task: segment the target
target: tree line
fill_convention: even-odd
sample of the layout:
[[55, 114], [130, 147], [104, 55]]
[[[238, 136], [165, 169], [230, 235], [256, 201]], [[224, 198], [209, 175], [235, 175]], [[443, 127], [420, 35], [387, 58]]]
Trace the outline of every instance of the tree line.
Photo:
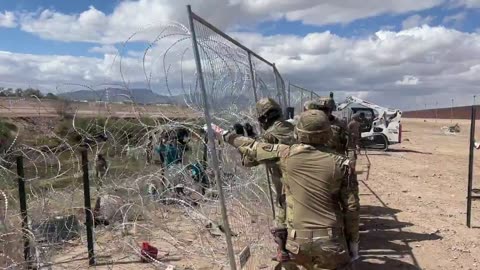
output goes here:
[[59, 97], [49, 91], [47, 94], [43, 94], [40, 90], [32, 88], [23, 89], [21, 88], [15, 88], [17, 89], [0, 87], [0, 97], [21, 97], [25, 98], [36, 97], [40, 99], [59, 99]]

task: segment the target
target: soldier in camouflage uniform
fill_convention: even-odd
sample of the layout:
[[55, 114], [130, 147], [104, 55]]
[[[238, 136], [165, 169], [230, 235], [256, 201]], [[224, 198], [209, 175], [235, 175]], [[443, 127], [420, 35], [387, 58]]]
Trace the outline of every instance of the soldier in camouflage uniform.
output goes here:
[[[259, 141], [266, 143], [291, 145], [295, 142], [293, 134], [294, 126], [290, 123], [284, 120], [280, 105], [274, 100], [270, 98], [263, 98], [256, 103], [256, 108], [259, 124], [266, 131], [260, 136]], [[282, 173], [280, 167], [274, 163], [266, 163], [268, 172], [271, 176], [272, 180], [277, 196], [275, 211], [276, 215], [275, 218], [276, 228], [272, 230], [273, 233], [278, 230], [285, 230], [286, 226], [286, 206], [281, 177], [282, 179]], [[243, 162], [247, 166], [258, 165], [258, 162], [253, 161], [251, 162]], [[288, 254], [282, 254], [285, 256]]]
[[332, 136], [332, 130], [326, 114], [317, 110], [311, 110], [302, 113], [294, 132], [298, 143], [293, 145], [273, 144], [258, 142], [247, 137], [242, 137], [233, 133], [226, 132], [216, 126], [212, 127], [218, 135], [223, 134], [225, 141], [239, 149], [242, 154], [260, 163], [269, 163], [276, 162], [282, 171], [287, 205], [287, 228], [280, 237], [287, 238], [287, 246], [291, 257], [289, 261], [283, 261], [281, 265], [284, 269], [338, 269], [349, 264], [350, 259], [344, 234], [342, 205], [346, 203], [341, 201], [347, 199], [348, 185], [346, 176], [350, 170], [348, 157], [336, 154], [330, 150], [326, 144]]
[[354, 138], [351, 138], [346, 126], [341, 120], [332, 115], [333, 108], [331, 106], [331, 102], [329, 97], [320, 97], [317, 101], [306, 103], [304, 107], [307, 110], [321, 110], [327, 114], [330, 122], [333, 135], [328, 142], [328, 146], [337, 153], [343, 155], [348, 155], [351, 161], [351, 172], [348, 177], [348, 192], [341, 195], [347, 197], [342, 201], [346, 203], [343, 206], [345, 221], [345, 232], [349, 247], [351, 257], [354, 261], [359, 258], [358, 252], [359, 238], [359, 213], [360, 209], [359, 198], [359, 191], [357, 177], [355, 171], [355, 164], [356, 160], [355, 149], [348, 148], [349, 142]]

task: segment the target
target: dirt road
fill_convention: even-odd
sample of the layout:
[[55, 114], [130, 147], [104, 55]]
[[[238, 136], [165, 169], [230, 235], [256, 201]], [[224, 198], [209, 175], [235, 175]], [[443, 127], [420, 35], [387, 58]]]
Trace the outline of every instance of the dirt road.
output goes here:
[[[370, 178], [365, 181], [365, 174], [360, 175], [361, 183], [362, 223], [361, 254], [363, 258], [358, 264], [358, 269], [480, 269], [480, 229], [470, 229], [466, 227], [466, 202], [469, 122], [464, 120], [458, 121], [463, 131], [457, 136], [443, 134], [439, 128], [450, 124], [450, 120], [428, 121], [404, 119], [404, 142], [400, 145], [392, 147], [391, 151], [383, 153], [378, 152], [369, 154], [372, 164]], [[473, 225], [480, 226], [480, 201], [474, 204]], [[480, 168], [480, 156], [476, 161], [476, 169]], [[480, 187], [480, 181], [476, 181], [476, 187]], [[476, 178], [480, 177], [477, 172]]]

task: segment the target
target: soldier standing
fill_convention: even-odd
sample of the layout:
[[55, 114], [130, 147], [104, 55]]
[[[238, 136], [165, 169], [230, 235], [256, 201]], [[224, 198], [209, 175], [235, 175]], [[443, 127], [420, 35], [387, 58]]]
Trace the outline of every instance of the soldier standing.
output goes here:
[[334, 100], [334, 93], [332, 92], [330, 92], [329, 99], [329, 107], [333, 109], [331, 110], [334, 111], [336, 110], [336, 104]]
[[[351, 120], [348, 124], [347, 128], [350, 135], [350, 138], [348, 148], [348, 156], [351, 158], [355, 158], [356, 160], [356, 150], [358, 150], [360, 146], [361, 133], [360, 128], [361, 124], [359, 120], [359, 115], [355, 114], [356, 115], [353, 115]], [[353, 157], [351, 153], [352, 152], [354, 153]]]
[[348, 184], [346, 175], [350, 172], [348, 158], [334, 153], [326, 145], [332, 135], [332, 130], [326, 114], [317, 110], [311, 110], [301, 113], [294, 132], [298, 143], [291, 145], [265, 143], [224, 131], [216, 126], [213, 127], [217, 135], [224, 134], [224, 140], [240, 150], [243, 155], [259, 163], [270, 163], [275, 162], [282, 170], [287, 204], [286, 217], [287, 229], [275, 231], [276, 240], [286, 240], [288, 251], [285, 247], [283, 251], [290, 255], [291, 260], [282, 262], [282, 266], [286, 269], [322, 269], [336, 269], [346, 266], [350, 260], [345, 239], [343, 225], [342, 200], [348, 198], [344, 194], [348, 192]]
[[[266, 131], [260, 136], [259, 141], [266, 143], [292, 145], [295, 141], [293, 132], [294, 130], [294, 125], [284, 120], [282, 110], [279, 104], [274, 100], [270, 98], [263, 98], [257, 102], [256, 107], [259, 125]], [[271, 177], [277, 196], [275, 207], [275, 228], [271, 230], [274, 235], [276, 231], [286, 231], [286, 207], [284, 191], [282, 180], [282, 172], [279, 166], [274, 163], [267, 163], [267, 169]], [[257, 161], [249, 161], [248, 156], [244, 159], [244, 166], [251, 166], [258, 165]], [[278, 257], [283, 256], [284, 260], [288, 258], [288, 254], [282, 251], [280, 247]]]
[[[345, 228], [345, 232], [351, 257], [354, 261], [359, 258], [358, 252], [359, 250], [359, 213], [360, 211], [358, 183], [355, 171], [355, 160], [353, 160], [351, 164], [351, 171], [348, 175], [348, 192], [342, 194], [342, 196], [346, 196], [342, 202], [346, 203], [343, 205]], [[307, 110], [320, 110], [327, 114], [331, 127], [333, 136], [328, 141], [328, 147], [338, 154], [350, 156], [355, 153], [348, 153], [348, 147], [349, 141], [352, 141], [347, 130], [347, 128], [344, 122], [332, 115], [333, 108], [331, 106], [330, 98], [323, 97], [316, 101], [305, 105]]]

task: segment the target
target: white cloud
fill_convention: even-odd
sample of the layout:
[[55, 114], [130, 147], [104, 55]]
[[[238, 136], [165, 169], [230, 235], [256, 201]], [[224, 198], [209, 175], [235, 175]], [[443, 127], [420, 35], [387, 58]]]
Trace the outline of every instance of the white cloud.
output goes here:
[[[306, 24], [321, 25], [339, 23], [344, 24], [360, 19], [385, 14], [400, 14], [427, 9], [441, 4], [445, 0], [404, 0], [400, 1], [366, 0], [362, 1], [352, 0], [339, 1], [335, 0], [316, 1], [306, 0], [261, 0], [205, 0], [203, 1], [194, 1], [193, 8], [195, 12], [222, 29], [234, 29], [240, 22], [243, 27], [254, 25], [259, 22], [284, 18], [291, 21], [301, 21]], [[67, 41], [83, 41], [106, 44], [125, 41], [131, 34], [143, 29], [173, 21], [178, 21], [186, 24], [186, 4], [193, 1], [187, 0], [140, 0], [138, 1], [123, 1], [119, 3], [111, 14], [106, 14], [92, 6], [87, 10], [79, 14], [66, 14], [48, 9], [38, 13], [23, 14], [20, 20], [22, 30], [38, 35], [43, 38], [48, 39]], [[147, 40], [152, 39], [151, 35], [137, 35], [135, 39]]]
[[325, 37], [323, 42], [330, 48], [322, 53], [310, 54], [308, 46], [304, 45], [305, 38], [294, 36], [277, 36], [265, 38], [257, 34], [239, 34], [238, 37], [263, 55], [268, 59], [274, 59], [280, 71], [290, 80], [311, 89], [317, 89], [325, 93], [332, 89], [347, 91], [369, 91], [368, 97], [374, 101], [385, 102], [393, 97], [398, 104], [409, 102], [409, 97], [434, 95], [441, 104], [441, 98], [457, 93], [459, 101], [464, 93], [475, 93], [476, 84], [480, 83], [477, 66], [480, 61], [480, 34], [471, 34], [441, 27], [423, 26], [397, 32], [389, 31], [380, 31], [369, 37], [361, 39], [345, 39], [332, 34], [323, 33]]
[[428, 25], [436, 18], [431, 16], [423, 17], [417, 14], [414, 15], [410, 16], [403, 21], [402, 23], [402, 27], [403, 29], [407, 29], [419, 26], [426, 24]]
[[115, 46], [111, 45], [103, 45], [101, 46], [96, 46], [89, 49], [88, 51], [94, 53], [115, 54], [119, 53], [118, 52], [117, 48]]
[[[93, 52], [104, 53], [103, 57], [83, 57], [63, 55], [38, 55], [0, 51], [0, 86], [19, 87], [25, 87], [30, 86], [39, 88], [46, 91], [54, 91], [59, 86], [58, 92], [74, 89], [79, 90], [79, 85], [94, 86], [105, 84], [110, 85], [120, 85], [126, 87], [146, 87], [161, 92], [166, 92], [166, 76], [164, 66], [168, 72], [169, 85], [174, 91], [178, 91], [182, 75], [191, 78], [195, 67], [186, 63], [180, 68], [181, 59], [180, 55], [184, 55], [186, 62], [193, 58], [190, 50], [185, 53], [185, 49], [192, 47], [189, 39], [182, 39], [175, 47], [170, 49], [168, 55], [164, 57], [165, 50], [174, 42], [184, 37], [179, 35], [161, 40], [144, 51], [132, 51], [129, 44], [125, 44], [118, 53], [114, 46], [107, 45], [94, 47], [89, 50]], [[175, 34], [170, 30], [170, 34]]]
[[[328, 32], [311, 33], [305, 36], [287, 35], [264, 36], [258, 33], [232, 32], [234, 36], [265, 58], [274, 61], [285, 78], [307, 88], [326, 93], [332, 90], [340, 90], [345, 94], [359, 93], [373, 102], [401, 105], [415, 101], [417, 97], [436, 99], [441, 105], [443, 99], [448, 101], [453, 94], [460, 105], [462, 97], [475, 93], [480, 81], [480, 33], [465, 33], [443, 27], [432, 27], [425, 25], [396, 32], [384, 30], [363, 38], [344, 38]], [[190, 50], [184, 56], [184, 51], [191, 46], [190, 41], [186, 39], [172, 49], [164, 63], [163, 55], [175, 38], [161, 40], [145, 55], [137, 46], [120, 48], [123, 58], [106, 53], [103, 58], [50, 55], [44, 56], [4, 52], [0, 53], [0, 85], [22, 84], [54, 87], [58, 84], [75, 82], [90, 85], [105, 83], [125, 83], [131, 85], [148, 85], [147, 80], [151, 80], [152, 88], [165, 92], [167, 82], [164, 72], [164, 67], [169, 70], [168, 85], [173, 88], [178, 87], [181, 83], [179, 68], [181, 59], [184, 58], [183, 66], [191, 76], [194, 69]], [[176, 38], [182, 38], [182, 30], [163, 33], [177, 32]], [[94, 49], [105, 51], [110, 47], [105, 46]], [[163, 32], [151, 32], [152, 37]], [[120, 74], [120, 61], [123, 65]], [[340, 92], [336, 96], [343, 96]]]
[[445, 16], [442, 22], [447, 25], [453, 25], [457, 27], [461, 25], [465, 20], [467, 17], [467, 16], [466, 12], [461, 12], [449, 16]]
[[417, 77], [409, 75], [405, 75], [402, 80], [399, 80], [394, 83], [397, 85], [415, 85], [419, 84], [419, 79]]
[[9, 11], [6, 11], [2, 12], [4, 13], [0, 12], [0, 29], [1, 27], [8, 28], [13, 28], [17, 26], [16, 19], [16, 17], [14, 13]]
[[[307, 24], [320, 25], [332, 23], [348, 23], [358, 19], [375, 16], [383, 14], [401, 14], [413, 11], [418, 11], [434, 7], [443, 3], [443, 0], [433, 0], [417, 1], [413, 0], [393, 1], [374, 0], [364, 1], [349, 0], [345, 1], [323, 1], [320, 3], [304, 7], [303, 9], [291, 10], [285, 12], [286, 18], [290, 20], [299, 20]], [[307, 2], [312, 3], [312, 1], [303, 0], [305, 1], [289, 1], [292, 2]], [[273, 3], [278, 1], [271, 0], [264, 2], [269, 2]]]
[[469, 8], [480, 8], [480, 0], [450, 0], [451, 3], [455, 6], [463, 6]]

